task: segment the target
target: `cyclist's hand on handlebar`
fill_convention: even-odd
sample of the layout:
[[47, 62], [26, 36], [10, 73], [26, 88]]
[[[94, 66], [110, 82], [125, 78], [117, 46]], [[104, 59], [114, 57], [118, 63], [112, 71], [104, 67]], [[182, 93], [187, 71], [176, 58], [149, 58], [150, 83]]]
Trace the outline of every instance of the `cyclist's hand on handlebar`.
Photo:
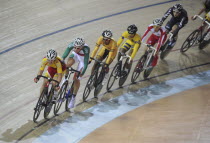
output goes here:
[[191, 19], [192, 20], [196, 20], [197, 17], [196, 16], [192, 16]]
[[39, 81], [39, 77], [38, 76], [34, 78], [34, 82], [37, 83]]

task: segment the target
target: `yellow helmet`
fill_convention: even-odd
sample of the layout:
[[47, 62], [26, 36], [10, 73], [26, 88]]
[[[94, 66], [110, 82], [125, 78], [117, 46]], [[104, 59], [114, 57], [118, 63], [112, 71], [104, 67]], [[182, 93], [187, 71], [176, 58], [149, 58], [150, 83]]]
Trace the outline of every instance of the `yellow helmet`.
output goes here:
[[205, 17], [206, 19], [206, 20], [210, 21], [210, 12], [208, 12]]

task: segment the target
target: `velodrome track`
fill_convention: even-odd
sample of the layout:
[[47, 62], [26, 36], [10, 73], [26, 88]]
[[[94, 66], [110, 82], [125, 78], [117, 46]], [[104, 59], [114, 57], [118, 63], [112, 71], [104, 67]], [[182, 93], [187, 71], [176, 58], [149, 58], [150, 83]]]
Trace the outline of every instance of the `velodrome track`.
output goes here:
[[[16, 1], [1, 1], [0, 20], [1, 37], [0, 48], [0, 63], [2, 68], [0, 70], [0, 110], [0, 142], [33, 142], [39, 136], [56, 125], [61, 123], [70, 117], [78, 116], [83, 111], [95, 105], [100, 105], [107, 101], [126, 93], [132, 93], [142, 88], [161, 83], [166, 81], [199, 73], [210, 69], [210, 64], [209, 47], [200, 52], [197, 47], [191, 49], [184, 54], [179, 53], [179, 49], [186, 38], [191, 32], [201, 24], [200, 20], [190, 21], [179, 33], [179, 40], [174, 49], [164, 61], [160, 60], [158, 65], [153, 72], [150, 80], [143, 81], [141, 76], [138, 83], [133, 85], [130, 84], [130, 75], [123, 88], [119, 90], [117, 86], [113, 87], [113, 92], [104, 94], [106, 91], [102, 90], [98, 104], [91, 93], [88, 103], [82, 103], [82, 94], [92, 66], [92, 64], [89, 66], [85, 76], [82, 80], [76, 103], [77, 105], [73, 113], [66, 113], [62, 108], [59, 116], [53, 117], [47, 121], [43, 119], [43, 115], [40, 115], [38, 124], [32, 122], [33, 113], [33, 109], [37, 101], [39, 90], [41, 83], [35, 84], [33, 80], [37, 73], [42, 58], [48, 49], [56, 49], [61, 56], [69, 43], [76, 37], [81, 36], [85, 38], [86, 42], [93, 50], [96, 40], [101, 34], [103, 30], [108, 29], [112, 30], [114, 34], [114, 39], [118, 39], [121, 33], [126, 30], [127, 26], [131, 24], [136, 24], [139, 30], [138, 32], [141, 36], [154, 18], [161, 17], [168, 8], [176, 3], [181, 3], [188, 12], [189, 17], [197, 13], [201, 5], [200, 0], [183, 0], [179, 1], [167, 0], [108, 0], [104, 1], [90, 0], [77, 1], [69, 0], [50, 0], [26, 1], [28, 0]], [[199, 142], [204, 143], [210, 141], [210, 126], [209, 122], [210, 118], [209, 113], [210, 104], [209, 91], [209, 85], [202, 86], [182, 93], [178, 96], [172, 96], [159, 100], [138, 108], [141, 111], [135, 110], [123, 117], [117, 118], [103, 127], [96, 130], [91, 134], [80, 141], [83, 142], [124, 142]], [[140, 57], [142, 53], [141, 47], [135, 59], [136, 60]], [[137, 114], [146, 119], [144, 120], [135, 117]], [[110, 67], [113, 67], [117, 60], [115, 60]], [[164, 132], [157, 132], [164, 127]], [[168, 132], [169, 128], [175, 132]], [[119, 129], [117, 123], [121, 123]], [[196, 97], [200, 94], [200, 98]], [[124, 138], [121, 134], [125, 134]], [[180, 124], [175, 124], [179, 121]], [[189, 120], [195, 122], [188, 122]]]

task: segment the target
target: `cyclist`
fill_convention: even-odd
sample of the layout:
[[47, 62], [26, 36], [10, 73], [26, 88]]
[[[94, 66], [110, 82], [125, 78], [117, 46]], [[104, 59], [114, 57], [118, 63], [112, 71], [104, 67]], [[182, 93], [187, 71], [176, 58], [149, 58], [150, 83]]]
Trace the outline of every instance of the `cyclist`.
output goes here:
[[179, 30], [185, 26], [188, 22], [188, 15], [186, 10], [184, 9], [183, 8], [181, 4], [175, 4], [175, 5], [168, 9], [168, 10], [164, 15], [162, 18], [163, 23], [167, 18], [170, 14], [172, 16], [170, 20], [167, 23], [165, 27], [167, 29], [167, 33], [171, 32], [173, 35], [175, 42], [177, 39]]
[[[102, 36], [99, 37], [97, 43], [96, 41], [96, 45], [90, 57], [91, 57], [89, 61], [90, 64], [92, 62], [92, 58], [94, 58], [96, 54], [99, 49], [99, 48], [102, 44], [102, 47], [98, 53], [97, 57], [96, 58], [97, 60], [102, 61], [106, 58], [105, 64], [106, 63], [105, 67], [107, 68], [106, 71], [107, 74], [109, 70], [109, 66], [113, 61], [116, 56], [117, 52], [117, 50], [118, 50], [116, 41], [112, 38], [113, 35], [111, 31], [109, 30], [105, 30], [102, 32]], [[97, 63], [98, 62], [95, 62], [92, 68], [91, 74], [94, 70]]]
[[[136, 54], [137, 53], [139, 48], [141, 45], [141, 36], [138, 34], [137, 33], [138, 29], [135, 24], [133, 24], [128, 26], [127, 31], [123, 32], [117, 43], [118, 48], [124, 40], [126, 37], [126, 40], [120, 48], [119, 50], [118, 57], [118, 62], [120, 59], [121, 55], [126, 53], [129, 49], [130, 50], [129, 52], [129, 56], [131, 56], [131, 60], [130, 65], [131, 66], [134, 58]], [[129, 68], [130, 68], [130, 67], [126, 67]]]
[[[43, 74], [45, 67], [48, 66], [47, 72], [45, 74], [46, 77], [48, 77], [52, 78], [56, 80], [60, 83], [61, 80], [63, 75], [64, 75], [66, 68], [66, 66], [57, 55], [57, 52], [55, 50], [51, 49], [47, 52], [46, 58], [45, 56], [42, 60], [42, 62], [40, 68], [37, 74], [37, 77], [34, 78], [34, 82], [37, 83], [39, 81], [39, 77], [38, 76]], [[55, 85], [55, 83], [53, 83], [53, 86], [56, 86], [54, 94], [54, 101], [55, 101], [58, 95], [57, 90], [58, 92], [59, 86], [59, 84]], [[47, 79], [44, 79], [44, 81], [41, 87], [40, 92], [42, 92], [44, 88], [48, 81]]]
[[[152, 32], [151, 36], [148, 39], [146, 43], [149, 45], [154, 46], [157, 42], [157, 50], [154, 56], [155, 57], [153, 61], [152, 66], [156, 66], [158, 59], [158, 54], [161, 46], [165, 43], [167, 35], [166, 34], [166, 30], [163, 26], [162, 28], [163, 21], [161, 19], [157, 18], [158, 19], [153, 20], [153, 24], [150, 24], [147, 29], [143, 36], [142, 37], [142, 41], [143, 43], [146, 39], [150, 31], [151, 32]], [[145, 48], [145, 54], [147, 49], [148, 48]]]
[[[210, 11], [210, 0], [204, 0], [203, 3], [203, 7], [199, 12], [197, 15], [199, 15], [203, 13], [203, 12], [207, 12], [206, 13]], [[192, 15], [191, 19], [194, 20], [197, 18], [193, 16]]]
[[[72, 93], [73, 94], [70, 102], [69, 103], [68, 108], [72, 108], [74, 107], [76, 95], [80, 86], [80, 81], [86, 70], [87, 69], [89, 56], [90, 50], [89, 46], [86, 44], [83, 38], [77, 38], [72, 42], [70, 43], [63, 54], [62, 58], [63, 58], [64, 61], [71, 51], [71, 53], [69, 57], [66, 65], [67, 67], [71, 67], [74, 63], [78, 63], [78, 65], [77, 70], [81, 72], [80, 73], [79, 78], [77, 78], [78, 73], [77, 72], [74, 76], [74, 89]], [[67, 69], [66, 76], [67, 76], [69, 71]]]

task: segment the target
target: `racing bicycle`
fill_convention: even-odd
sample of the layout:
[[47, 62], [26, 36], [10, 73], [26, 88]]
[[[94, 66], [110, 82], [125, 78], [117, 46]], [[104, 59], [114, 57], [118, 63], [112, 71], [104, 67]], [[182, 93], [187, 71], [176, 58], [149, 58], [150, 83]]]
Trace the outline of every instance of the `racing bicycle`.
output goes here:
[[[201, 51], [203, 49], [209, 44], [210, 40], [210, 23], [204, 18], [198, 15], [193, 16], [196, 18], [197, 17], [203, 21], [200, 27], [194, 30], [186, 39], [182, 45], [181, 50], [180, 48], [180, 52], [185, 52], [190, 48], [195, 45], [199, 45], [198, 46]], [[207, 31], [205, 32], [204, 33], [205, 25], [206, 23], [208, 27], [207, 26]]]
[[156, 53], [157, 49], [150, 45], [143, 43], [141, 43], [147, 46], [148, 47], [147, 50], [143, 56], [142, 54], [142, 56], [138, 61], [135, 67], [131, 78], [131, 82], [134, 83], [135, 83], [140, 74], [140, 73], [144, 71], [143, 78], [144, 76], [144, 79], [148, 78], [148, 77], [151, 73], [154, 67], [153, 65], [152, 67], [152, 63], [154, 58], [154, 53]]
[[119, 60], [114, 67], [112, 71], [108, 80], [107, 87], [107, 91], [111, 91], [110, 90], [112, 87], [115, 81], [115, 80], [119, 78], [119, 87], [122, 87], [128, 76], [130, 72], [131, 67], [130, 63], [131, 65], [131, 58], [130, 56], [123, 53], [121, 53], [121, 56]]
[[42, 78], [40, 77], [47, 79], [48, 81], [42, 92], [34, 109], [33, 121], [36, 122], [42, 110], [44, 109], [44, 117], [46, 120], [48, 116], [54, 103], [53, 102], [55, 88], [56, 87], [52, 86], [52, 82], [54, 82], [58, 84], [60, 83], [58, 81], [51, 78], [45, 77], [47, 76], [38, 75], [37, 78]]
[[96, 62], [96, 64], [93, 72], [89, 78], [85, 87], [83, 94], [83, 101], [85, 102], [89, 95], [92, 89], [95, 88], [94, 92], [94, 96], [96, 99], [101, 90], [103, 86], [103, 81], [107, 72], [106, 71], [108, 67], [106, 67], [107, 65], [106, 63], [93, 58], [90, 59], [97, 61]]
[[54, 115], [59, 115], [57, 114], [61, 107], [62, 103], [66, 101], [65, 108], [66, 111], [69, 111], [68, 105], [71, 100], [73, 91], [74, 83], [74, 81], [69, 82], [70, 76], [74, 73], [79, 73], [77, 74], [77, 78], [79, 77], [80, 73], [80, 72], [70, 67], [68, 68], [69, 70], [69, 72], [67, 76], [65, 76], [64, 80], [62, 82], [61, 87], [58, 93], [58, 98], [54, 106]]

